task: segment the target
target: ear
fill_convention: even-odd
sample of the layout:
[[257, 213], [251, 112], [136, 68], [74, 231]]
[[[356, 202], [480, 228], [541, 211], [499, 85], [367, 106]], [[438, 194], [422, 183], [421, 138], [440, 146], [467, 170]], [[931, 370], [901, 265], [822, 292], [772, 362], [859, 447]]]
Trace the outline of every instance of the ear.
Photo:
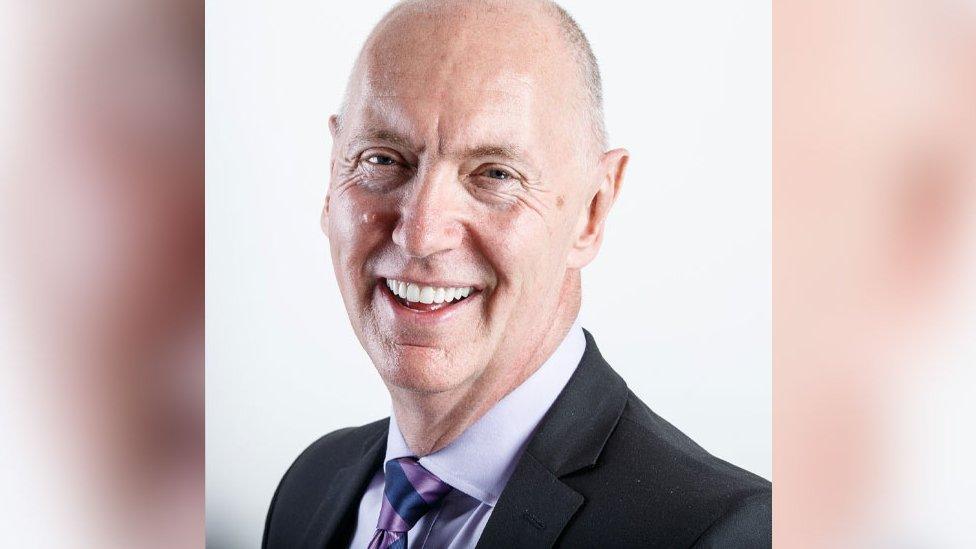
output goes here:
[[325, 203], [321, 213], [320, 219], [320, 223], [321, 229], [326, 237], [329, 238], [329, 204], [330, 196], [328, 191], [325, 198]]
[[[334, 114], [329, 117], [329, 129], [333, 142], [330, 166], [330, 180], [333, 175], [335, 164], [336, 146], [339, 129], [339, 120], [337, 115]], [[327, 238], [329, 237], [329, 210], [331, 187], [331, 183], [327, 188], [324, 206], [321, 213], [320, 222], [321, 229]]]
[[606, 219], [621, 190], [625, 169], [629, 160], [629, 152], [624, 149], [615, 149], [602, 154], [597, 169], [598, 184], [595, 189], [590, 188], [589, 202], [580, 214], [574, 235], [568, 263], [569, 268], [580, 269], [588, 264], [596, 257], [602, 242]]
[[334, 114], [329, 117], [329, 128], [331, 136], [334, 143], [336, 139], [339, 131], [339, 120], [338, 115]]

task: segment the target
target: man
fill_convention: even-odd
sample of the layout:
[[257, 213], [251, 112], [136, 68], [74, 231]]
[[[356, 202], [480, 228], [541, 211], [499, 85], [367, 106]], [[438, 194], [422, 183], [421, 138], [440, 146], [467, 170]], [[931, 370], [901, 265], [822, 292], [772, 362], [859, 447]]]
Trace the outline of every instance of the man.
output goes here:
[[329, 434], [310, 446], [286, 472], [270, 506], [264, 537], [264, 547], [684, 547], [761, 547], [770, 545], [770, 483], [711, 456], [645, 406], [602, 358], [592, 336], [575, 324], [580, 304], [580, 270], [597, 255], [608, 213], [619, 192], [629, 153], [622, 148], [605, 152], [599, 71], [584, 35], [567, 14], [551, 2], [515, 0], [461, 1], [401, 2], [376, 26], [356, 62], [341, 112], [329, 120], [333, 139], [332, 178], [322, 218], [342, 296], [354, 329], [393, 397], [391, 418]]

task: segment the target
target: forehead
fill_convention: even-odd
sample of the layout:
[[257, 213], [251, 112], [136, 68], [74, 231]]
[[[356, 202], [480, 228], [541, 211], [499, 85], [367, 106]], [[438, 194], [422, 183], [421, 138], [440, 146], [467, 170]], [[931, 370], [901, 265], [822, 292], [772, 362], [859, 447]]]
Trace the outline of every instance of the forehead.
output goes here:
[[564, 63], [552, 61], [567, 57], [553, 54], [554, 41], [540, 26], [492, 18], [490, 14], [479, 14], [456, 21], [418, 19], [382, 24], [364, 49], [350, 87], [348, 114], [365, 126], [394, 125], [412, 133], [430, 136], [437, 132], [439, 139], [480, 134], [503, 133], [524, 138], [543, 135], [572, 122], [574, 117], [567, 103], [572, 97], [565, 80], [572, 76]]
[[470, 82], [458, 82], [445, 86], [426, 84], [429, 80], [403, 75], [398, 80], [380, 87], [364, 89], [352, 114], [354, 118], [353, 124], [366, 128], [388, 128], [418, 140], [436, 139], [442, 147], [453, 141], [468, 141], [480, 138], [505, 137], [509, 140], [527, 141], [540, 134], [544, 113], [539, 113], [531, 85], [517, 79], [500, 80], [484, 87]]

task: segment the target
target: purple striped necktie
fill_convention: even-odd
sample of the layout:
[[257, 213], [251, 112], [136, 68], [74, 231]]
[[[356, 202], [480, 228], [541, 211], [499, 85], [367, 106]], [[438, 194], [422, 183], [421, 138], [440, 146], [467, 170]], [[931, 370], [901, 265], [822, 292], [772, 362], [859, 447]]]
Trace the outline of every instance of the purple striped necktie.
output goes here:
[[386, 463], [384, 493], [376, 532], [367, 549], [407, 549], [407, 533], [417, 521], [436, 505], [453, 488], [420, 465], [415, 457], [405, 457], [390, 460]]

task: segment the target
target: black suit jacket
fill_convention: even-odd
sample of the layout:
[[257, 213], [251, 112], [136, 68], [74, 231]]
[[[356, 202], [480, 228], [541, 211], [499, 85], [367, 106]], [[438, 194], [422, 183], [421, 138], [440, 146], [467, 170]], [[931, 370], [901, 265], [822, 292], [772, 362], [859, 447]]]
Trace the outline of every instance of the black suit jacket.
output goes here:
[[[530, 441], [490, 517], [478, 543], [477, 548], [540, 548], [544, 547], [657, 548], [713, 547], [718, 548], [762, 548], [771, 546], [771, 486], [768, 481], [713, 456], [651, 410], [633, 394], [602, 357], [591, 335], [586, 331], [586, 349], [579, 366]], [[282, 479], [270, 505], [262, 544], [267, 549], [347, 547], [356, 526], [359, 502], [371, 477], [382, 466], [389, 423], [388, 418], [364, 426], [336, 431], [316, 441], [297, 458]]]

